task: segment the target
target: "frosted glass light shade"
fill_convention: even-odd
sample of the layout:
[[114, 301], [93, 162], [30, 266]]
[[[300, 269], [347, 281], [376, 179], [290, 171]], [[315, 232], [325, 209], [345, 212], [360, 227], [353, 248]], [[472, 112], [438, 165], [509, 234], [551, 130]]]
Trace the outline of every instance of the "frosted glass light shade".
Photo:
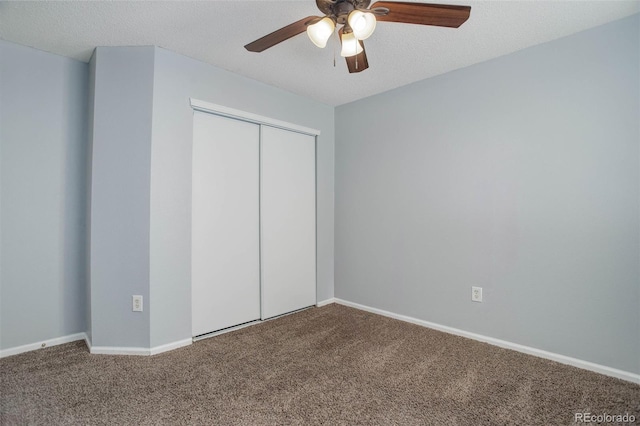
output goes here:
[[348, 57], [356, 55], [362, 52], [363, 49], [358, 40], [354, 35], [354, 33], [342, 33], [342, 44], [341, 57]]
[[369, 12], [364, 12], [360, 10], [354, 10], [349, 14], [348, 19], [349, 26], [351, 27], [356, 38], [360, 40], [364, 40], [371, 36], [375, 29], [376, 25], [376, 20], [375, 15]]
[[333, 20], [329, 17], [325, 17], [313, 25], [307, 26], [307, 34], [312, 42], [318, 47], [323, 48], [326, 46], [328, 40], [332, 34], [335, 28], [335, 24]]

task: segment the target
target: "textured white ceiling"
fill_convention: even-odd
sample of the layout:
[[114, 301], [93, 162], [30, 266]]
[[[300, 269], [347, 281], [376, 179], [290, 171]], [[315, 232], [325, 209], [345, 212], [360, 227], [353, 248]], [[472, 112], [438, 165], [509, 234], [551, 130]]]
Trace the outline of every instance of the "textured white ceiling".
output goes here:
[[335, 68], [333, 62], [336, 39], [324, 49], [316, 48], [303, 33], [261, 53], [246, 52], [243, 45], [305, 16], [320, 14], [314, 0], [264, 1], [180, 1], [158, 2], [153, 1], [33, 2], [0, 2], [0, 38], [88, 62], [95, 46], [156, 45], [277, 87], [332, 105], [343, 104], [413, 82], [467, 66], [625, 17], [640, 11], [640, 1], [579, 1], [473, 1], [445, 0], [440, 3], [471, 5], [470, 19], [458, 29], [381, 22], [366, 44], [370, 69], [356, 74], [349, 74], [338, 50]]

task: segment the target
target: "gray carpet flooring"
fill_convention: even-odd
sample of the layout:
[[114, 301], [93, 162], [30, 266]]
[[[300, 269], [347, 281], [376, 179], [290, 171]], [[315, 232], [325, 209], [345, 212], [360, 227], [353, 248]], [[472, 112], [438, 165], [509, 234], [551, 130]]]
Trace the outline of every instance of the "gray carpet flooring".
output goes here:
[[528, 424], [555, 425], [574, 424], [574, 412], [588, 412], [595, 414], [631, 414], [640, 420], [640, 386], [631, 383], [493, 346], [338, 305], [311, 309], [195, 343], [187, 347], [150, 357], [90, 355], [81, 341], [0, 359], [0, 421], [1, 425], [26, 424], [138, 424], [265, 425], [297, 424], [356, 425], [513, 425]]

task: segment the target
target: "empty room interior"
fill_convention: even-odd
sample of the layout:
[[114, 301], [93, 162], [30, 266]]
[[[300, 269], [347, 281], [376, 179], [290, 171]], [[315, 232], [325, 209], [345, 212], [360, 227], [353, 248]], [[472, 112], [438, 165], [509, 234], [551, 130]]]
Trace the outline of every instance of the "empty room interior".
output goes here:
[[0, 424], [198, 424], [491, 425], [640, 424], [640, 1], [445, 1], [298, 0], [294, 1], [192, 1], [0, 2]]

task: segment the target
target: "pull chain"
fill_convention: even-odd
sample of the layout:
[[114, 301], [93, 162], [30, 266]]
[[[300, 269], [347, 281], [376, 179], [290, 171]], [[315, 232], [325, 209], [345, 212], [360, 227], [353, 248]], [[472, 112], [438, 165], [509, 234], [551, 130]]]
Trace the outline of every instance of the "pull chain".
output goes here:
[[338, 35], [338, 30], [337, 27], [333, 33], [337, 36], [335, 36], [336, 41], [333, 44], [333, 66], [335, 69], [336, 65], [336, 46], [340, 45], [340, 38]]
[[334, 32], [334, 33], [336, 36], [336, 41], [337, 42], [333, 43], [333, 63], [334, 69], [336, 66], [336, 45], [340, 44], [339, 43], [339, 39], [337, 27]]
[[[356, 54], [355, 59], [355, 68], [357, 71], [358, 67], [358, 54]], [[359, 45], [359, 41], [357, 40], [356, 41]]]

